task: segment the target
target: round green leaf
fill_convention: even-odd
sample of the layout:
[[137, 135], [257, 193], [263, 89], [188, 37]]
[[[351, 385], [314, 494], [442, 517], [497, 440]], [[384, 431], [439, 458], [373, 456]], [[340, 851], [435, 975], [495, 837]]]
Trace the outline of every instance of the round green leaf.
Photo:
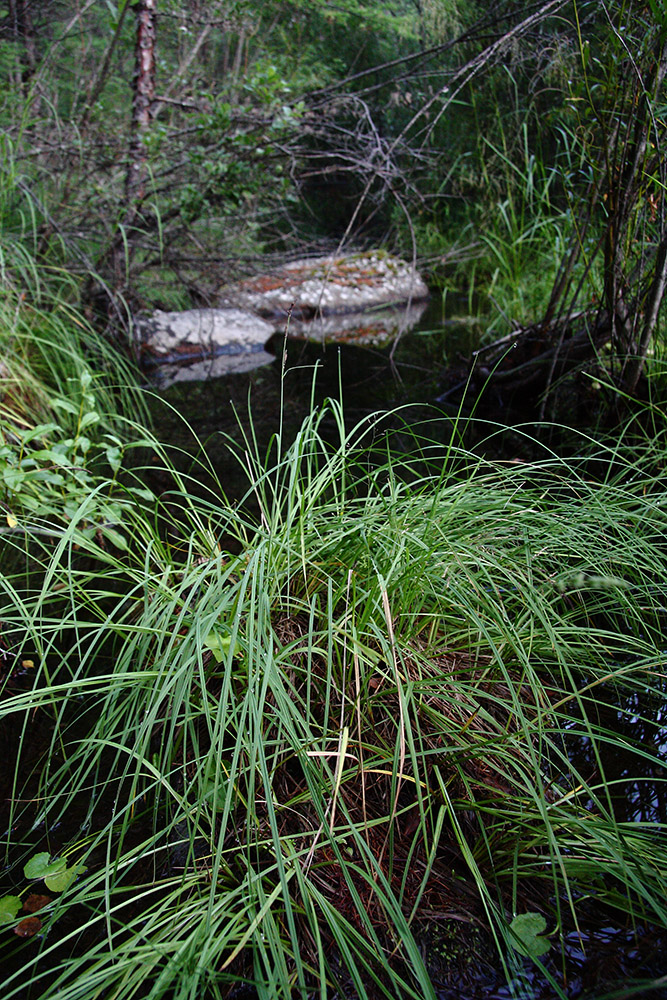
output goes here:
[[545, 937], [540, 936], [546, 928], [546, 920], [540, 913], [528, 912], [515, 917], [510, 926], [516, 937], [511, 943], [513, 948], [521, 954], [534, 959], [546, 954], [550, 947], [550, 941]]
[[86, 870], [86, 866], [79, 864], [52, 875], [47, 876], [44, 881], [47, 887], [52, 891], [57, 892], [61, 892], [68, 888], [80, 873]]
[[14, 921], [22, 905], [22, 901], [19, 897], [11, 895], [6, 895], [0, 899], [0, 925], [10, 923]]
[[24, 867], [24, 874], [27, 879], [41, 879], [56, 874], [65, 870], [67, 866], [66, 860], [62, 857], [51, 861], [49, 853], [44, 852], [36, 855], [28, 861]]
[[[232, 640], [230, 635], [222, 636], [218, 633], [212, 630], [203, 641], [204, 647], [212, 652], [217, 663], [221, 663], [226, 657], [229, 651]], [[241, 653], [241, 649], [237, 641], [234, 643], [233, 655], [235, 656]]]

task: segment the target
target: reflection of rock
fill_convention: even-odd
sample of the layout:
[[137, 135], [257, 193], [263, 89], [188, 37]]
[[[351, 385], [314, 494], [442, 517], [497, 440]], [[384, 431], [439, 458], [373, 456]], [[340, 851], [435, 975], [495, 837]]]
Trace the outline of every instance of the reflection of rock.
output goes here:
[[427, 307], [426, 301], [421, 300], [413, 304], [372, 309], [365, 311], [340, 314], [330, 314], [306, 320], [292, 318], [289, 325], [289, 336], [325, 343], [340, 342], [349, 342], [361, 346], [381, 346], [396, 338], [401, 333], [413, 327], [421, 318]]
[[282, 321], [291, 313], [293, 322], [338, 314], [360, 313], [378, 306], [417, 302], [428, 298], [428, 289], [417, 272], [409, 263], [376, 251], [342, 257], [328, 257], [298, 261], [287, 265], [267, 275], [259, 275], [223, 289], [220, 298], [221, 305], [246, 309], [273, 320]]
[[275, 361], [275, 356], [267, 352], [260, 346], [256, 346], [251, 351], [241, 350], [224, 350], [213, 357], [202, 358], [190, 363], [184, 361], [161, 363], [158, 370], [156, 381], [162, 389], [178, 382], [193, 381], [204, 381], [230, 374], [239, 374]]

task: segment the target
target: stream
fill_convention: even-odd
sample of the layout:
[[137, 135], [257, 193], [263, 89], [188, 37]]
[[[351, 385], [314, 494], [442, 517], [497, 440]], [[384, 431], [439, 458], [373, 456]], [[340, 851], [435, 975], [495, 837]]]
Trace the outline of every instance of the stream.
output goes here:
[[[151, 414], [159, 440], [171, 443], [173, 461], [180, 472], [188, 472], [204, 445], [210, 465], [223, 484], [228, 500], [237, 500], [247, 491], [247, 480], [226, 445], [229, 438], [240, 448], [251, 427], [261, 455], [282, 425], [283, 448], [291, 442], [313, 406], [328, 398], [343, 402], [346, 425], [349, 430], [372, 414], [402, 406], [409, 409], [410, 421], [436, 418], [431, 428], [435, 440], [447, 445], [451, 434], [451, 418], [440, 408], [425, 409], [435, 401], [443, 369], [449, 364], [464, 364], [479, 342], [480, 331], [471, 318], [443, 319], [441, 300], [434, 295], [418, 324], [395, 341], [378, 348], [346, 343], [322, 345], [275, 334], [266, 347], [274, 360], [240, 372], [234, 356], [229, 357], [231, 371], [213, 378], [195, 381], [177, 381], [162, 387], [159, 367], [151, 373], [152, 385], [148, 386]], [[214, 482], [205, 467], [197, 467], [192, 476], [206, 488]]]

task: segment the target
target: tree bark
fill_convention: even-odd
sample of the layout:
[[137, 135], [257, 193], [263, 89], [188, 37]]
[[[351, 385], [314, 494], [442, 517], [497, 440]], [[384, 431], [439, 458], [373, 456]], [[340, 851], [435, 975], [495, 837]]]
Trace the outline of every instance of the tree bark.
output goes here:
[[119, 211], [117, 226], [109, 247], [97, 268], [103, 271], [105, 262], [109, 265], [112, 273], [110, 310], [118, 311], [118, 297], [126, 295], [130, 282], [130, 273], [135, 249], [137, 230], [141, 220], [141, 208], [146, 192], [146, 182], [148, 175], [148, 160], [147, 139], [151, 123], [155, 100], [155, 55], [157, 0], [137, 0], [133, 5], [136, 17], [135, 61], [133, 79], [133, 97], [124, 196]]
[[133, 81], [133, 95], [132, 116], [125, 191], [125, 199], [129, 216], [133, 220], [139, 204], [145, 195], [145, 183], [147, 175], [147, 159], [146, 140], [150, 125], [152, 109], [155, 97], [155, 55], [157, 0], [137, 0], [135, 7], [137, 26], [135, 53], [135, 65]]
[[140, 216], [141, 204], [145, 197], [145, 188], [148, 170], [147, 137], [149, 133], [155, 96], [155, 53], [157, 0], [136, 0], [134, 6], [136, 21], [135, 60], [133, 79], [133, 96], [124, 197], [117, 231], [110, 248], [109, 255], [112, 264], [114, 292], [121, 293], [127, 289], [132, 258], [134, 254], [135, 232]]

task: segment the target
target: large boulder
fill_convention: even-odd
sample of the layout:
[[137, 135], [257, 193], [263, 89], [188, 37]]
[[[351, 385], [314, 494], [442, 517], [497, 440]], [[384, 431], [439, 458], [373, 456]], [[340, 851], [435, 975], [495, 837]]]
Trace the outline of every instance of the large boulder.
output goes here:
[[145, 362], [159, 366], [159, 381], [164, 385], [175, 381], [196, 380], [245, 371], [274, 360], [264, 347], [275, 331], [319, 342], [348, 342], [363, 346], [380, 346], [416, 324], [424, 309], [429, 290], [415, 269], [408, 263], [379, 251], [342, 256], [332, 256], [294, 262], [274, 271], [226, 286], [220, 294], [219, 308], [196, 309], [179, 312], [157, 312], [136, 322]]
[[159, 362], [202, 358], [225, 354], [249, 354], [261, 350], [274, 331], [274, 326], [251, 312], [228, 308], [224, 309], [196, 309], [179, 312], [156, 311], [148, 317], [137, 320], [137, 326], [144, 356]]
[[264, 350], [264, 345], [274, 332], [273, 326], [254, 314], [236, 309], [196, 309], [180, 312], [155, 312], [150, 316], [137, 321], [144, 359], [150, 364], [159, 366], [157, 380], [163, 388], [176, 382], [204, 380], [232, 373], [241, 373], [274, 361], [274, 356]]
[[219, 306], [245, 309], [283, 325], [288, 315], [296, 322], [306, 322], [315, 318], [365, 312], [378, 307], [425, 301], [429, 295], [427, 287], [414, 267], [404, 261], [379, 251], [343, 256], [331, 256], [292, 262], [268, 274], [260, 275], [225, 287], [220, 291]]

